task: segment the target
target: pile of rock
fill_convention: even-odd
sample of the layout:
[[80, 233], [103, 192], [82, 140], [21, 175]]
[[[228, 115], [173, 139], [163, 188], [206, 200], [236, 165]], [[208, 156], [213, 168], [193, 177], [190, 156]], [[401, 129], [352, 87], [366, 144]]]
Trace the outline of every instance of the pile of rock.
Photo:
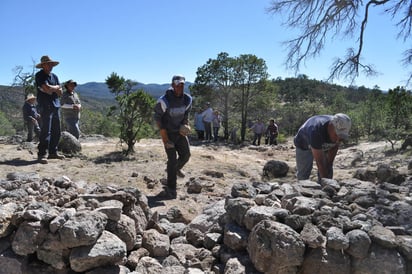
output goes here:
[[203, 213], [187, 223], [178, 208], [172, 208], [163, 216], [151, 210], [147, 198], [138, 189], [91, 185], [81, 182], [73, 182], [65, 176], [56, 179], [42, 178], [36, 173], [9, 173], [5, 179], [0, 179], [0, 274], [57, 273], [85, 273], [89, 274], [120, 273], [296, 273], [411, 273], [412, 251], [412, 179], [405, 175], [400, 175], [388, 167], [380, 167], [373, 175], [385, 174], [386, 181], [363, 181], [357, 178], [338, 182], [334, 180], [322, 180], [321, 185], [311, 181], [302, 181], [291, 184], [276, 182], [272, 180], [250, 183], [240, 182], [234, 185], [230, 194], [227, 198], [205, 208]]

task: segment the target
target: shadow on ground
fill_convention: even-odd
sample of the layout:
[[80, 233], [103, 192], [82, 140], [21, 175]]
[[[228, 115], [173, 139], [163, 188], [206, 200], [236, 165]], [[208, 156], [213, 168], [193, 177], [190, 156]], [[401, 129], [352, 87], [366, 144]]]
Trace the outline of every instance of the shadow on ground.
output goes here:
[[20, 166], [26, 166], [36, 164], [39, 162], [36, 160], [30, 160], [30, 161], [19, 159], [21, 158], [16, 158], [14, 159], [0, 162], [0, 165]]

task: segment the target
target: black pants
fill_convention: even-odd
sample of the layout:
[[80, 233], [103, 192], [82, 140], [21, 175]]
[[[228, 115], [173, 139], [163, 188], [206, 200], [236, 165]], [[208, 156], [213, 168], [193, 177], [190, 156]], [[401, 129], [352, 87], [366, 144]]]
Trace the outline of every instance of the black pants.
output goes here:
[[275, 135], [271, 135], [267, 137], [266, 136], [265, 143], [266, 144], [273, 145], [277, 145], [276, 135], [275, 137]]
[[168, 133], [169, 140], [173, 142], [175, 146], [174, 148], [165, 149], [168, 158], [167, 165], [167, 183], [168, 187], [172, 188], [176, 188], [177, 175], [177, 171], [181, 169], [188, 161], [190, 157], [190, 147], [189, 142], [187, 137], [183, 136], [178, 133]]
[[[260, 145], [262, 134], [255, 133], [254, 136], [254, 138], [252, 144], [255, 145], [260, 146]], [[257, 140], [257, 145], [256, 143]]]
[[24, 123], [26, 123], [27, 131], [28, 131], [27, 138], [27, 142], [31, 142], [33, 139], [33, 132], [39, 138], [40, 133], [40, 129], [39, 125], [37, 121], [28, 120]]
[[205, 132], [205, 140], [208, 141], [213, 139], [212, 132], [212, 127], [211, 122], [204, 122]]
[[204, 138], [204, 130], [196, 130], [198, 139], [201, 140], [205, 139]]

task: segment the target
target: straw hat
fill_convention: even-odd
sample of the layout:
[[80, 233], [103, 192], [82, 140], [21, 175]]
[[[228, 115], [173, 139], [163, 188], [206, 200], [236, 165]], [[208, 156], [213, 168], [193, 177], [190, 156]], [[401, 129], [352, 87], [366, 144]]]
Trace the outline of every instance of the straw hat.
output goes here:
[[32, 99], [36, 99], [36, 96], [33, 94], [31, 93], [27, 95], [26, 100], [27, 101], [31, 100]]
[[59, 64], [59, 62], [57, 61], [52, 60], [49, 56], [46, 55], [41, 57], [41, 62], [35, 66], [37, 67], [35, 68], [42, 68], [42, 65], [46, 63], [51, 63], [53, 67], [54, 66], [55, 66]]

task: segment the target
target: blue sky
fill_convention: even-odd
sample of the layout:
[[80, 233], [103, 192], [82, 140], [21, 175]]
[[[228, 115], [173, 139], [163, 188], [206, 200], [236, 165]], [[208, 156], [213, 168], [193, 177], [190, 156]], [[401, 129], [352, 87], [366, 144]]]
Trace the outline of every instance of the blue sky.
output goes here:
[[[205, 64], [209, 58], [215, 59], [220, 52], [226, 52], [233, 57], [243, 54], [253, 54], [265, 60], [271, 78], [294, 77], [294, 71], [286, 71], [283, 65], [287, 51], [280, 43], [293, 36], [293, 31], [281, 26], [281, 19], [265, 13], [271, 0], [116, 0], [72, 0], [68, 1], [44, 0], [0, 0], [0, 85], [11, 85], [14, 75], [13, 69], [18, 65], [23, 66], [25, 71], [31, 71], [33, 62], [38, 63], [42, 55], [47, 55], [61, 63], [53, 70], [59, 77], [61, 82], [72, 78], [82, 84], [88, 82], [103, 82], [110, 73], [115, 72], [126, 78], [147, 84], [152, 83], [169, 83], [173, 74], [183, 74], [191, 83], [195, 80], [197, 68]], [[381, 74], [377, 77], [366, 79], [362, 77], [356, 80], [356, 85], [370, 87], [378, 85], [382, 90], [404, 85], [409, 71], [400, 65], [401, 54], [406, 47], [401, 40], [396, 40], [396, 33], [392, 27], [393, 23], [376, 13], [369, 22], [364, 58], [375, 65]], [[326, 50], [314, 60], [309, 60], [299, 73], [307, 75], [310, 79], [325, 80], [329, 74], [329, 69], [334, 57], [344, 54], [348, 42], [334, 38], [327, 46]], [[350, 85], [342, 80], [334, 83], [345, 85]]]

